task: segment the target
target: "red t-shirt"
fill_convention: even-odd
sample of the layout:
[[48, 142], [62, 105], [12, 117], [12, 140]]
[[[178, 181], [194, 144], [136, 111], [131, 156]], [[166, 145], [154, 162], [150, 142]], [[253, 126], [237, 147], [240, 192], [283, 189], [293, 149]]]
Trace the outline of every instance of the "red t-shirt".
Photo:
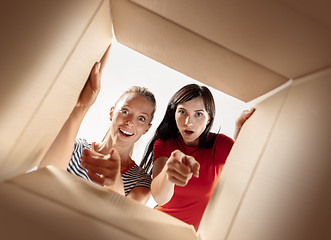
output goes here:
[[211, 148], [191, 147], [185, 145], [181, 136], [180, 135], [175, 139], [171, 139], [164, 141], [160, 140], [160, 139], [155, 142], [153, 152], [153, 160], [154, 160], [160, 157], [170, 157], [170, 155], [174, 150], [178, 149], [187, 155], [193, 156], [200, 165], [199, 178], [192, 177], [185, 187], [175, 186], [174, 193], [170, 201], [162, 206], [158, 206], [155, 208], [194, 226], [197, 231], [202, 217], [202, 216], [216, 184], [229, 153], [233, 145], [234, 141], [230, 138], [222, 134], [218, 134], [212, 147]]

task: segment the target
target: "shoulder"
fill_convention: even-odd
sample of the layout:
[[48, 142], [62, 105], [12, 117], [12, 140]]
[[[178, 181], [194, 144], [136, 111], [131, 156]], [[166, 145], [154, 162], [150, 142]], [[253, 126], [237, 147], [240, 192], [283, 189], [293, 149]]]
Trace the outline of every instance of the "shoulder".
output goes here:
[[92, 143], [89, 142], [85, 139], [81, 138], [77, 138], [75, 141], [73, 150], [72, 159], [70, 160], [73, 160], [77, 162], [80, 162], [80, 157], [83, 153], [83, 150], [86, 149], [92, 149]]
[[124, 173], [128, 173], [127, 174], [132, 176], [134, 175], [140, 178], [141, 177], [147, 177], [147, 178], [151, 176], [142, 168], [135, 163], [134, 163], [129, 170]]
[[175, 140], [177, 139], [169, 139], [165, 140], [159, 139], [154, 143], [153, 149], [154, 151], [157, 150], [168, 150], [173, 148], [176, 146], [174, 146], [177, 141]]
[[172, 138], [165, 140], [159, 139], [156, 141], [154, 145], [169, 145], [176, 141], [176, 139]]
[[74, 147], [71, 158], [67, 167], [67, 171], [73, 174], [81, 177], [90, 181], [91, 181], [87, 174], [87, 170], [81, 166], [81, 162], [80, 158], [83, 153], [83, 149], [87, 149], [85, 148], [91, 149], [91, 143], [87, 142], [86, 139], [78, 138], [75, 141]]
[[92, 143], [87, 141], [86, 139], [81, 138], [77, 138], [75, 141], [75, 147], [79, 147], [91, 149], [92, 147]]
[[212, 149], [213, 155], [213, 160], [214, 166], [216, 170], [217, 175], [219, 175], [222, 170], [225, 163], [234, 143], [234, 140], [227, 136], [223, 134], [213, 134], [214, 138], [215, 138], [214, 143], [211, 149]]
[[172, 139], [164, 140], [159, 139], [154, 143], [153, 150], [153, 161], [158, 158], [162, 156], [167, 157], [169, 157], [172, 151], [176, 149], [178, 149], [178, 143], [177, 139], [171, 138]]
[[151, 177], [145, 170], [140, 167], [135, 163], [134, 163], [130, 169], [124, 173], [122, 175], [122, 181], [123, 179], [125, 183], [123, 184], [127, 185], [127, 184], [131, 185], [133, 184], [135, 188], [136, 187], [140, 186], [141, 187], [148, 187], [149, 189], [151, 182]]
[[217, 134], [214, 144], [214, 148], [217, 154], [218, 155], [224, 157], [226, 159], [229, 154], [231, 150], [234, 143], [234, 140], [231, 138], [223, 134]]
[[215, 150], [216, 155], [221, 156], [223, 157], [221, 158], [226, 158], [231, 150], [234, 143], [234, 140], [231, 138], [223, 134], [214, 134], [215, 140], [213, 146], [214, 152]]
[[234, 145], [234, 140], [231, 138], [223, 134], [214, 134], [216, 135], [215, 144], [224, 144], [228, 145], [232, 147], [233, 143]]

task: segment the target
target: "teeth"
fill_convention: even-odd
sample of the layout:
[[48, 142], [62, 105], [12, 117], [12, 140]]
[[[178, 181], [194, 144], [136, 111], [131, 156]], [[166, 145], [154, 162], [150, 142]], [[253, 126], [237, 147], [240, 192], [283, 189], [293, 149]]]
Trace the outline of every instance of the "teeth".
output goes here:
[[121, 132], [126, 135], [131, 136], [134, 134], [129, 132], [128, 132], [124, 130], [120, 129]]

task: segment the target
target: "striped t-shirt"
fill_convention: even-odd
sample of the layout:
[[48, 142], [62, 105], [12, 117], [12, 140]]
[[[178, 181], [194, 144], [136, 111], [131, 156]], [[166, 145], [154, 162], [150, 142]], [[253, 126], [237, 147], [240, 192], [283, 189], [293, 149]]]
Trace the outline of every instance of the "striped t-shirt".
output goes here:
[[[134, 187], [146, 187], [150, 189], [151, 179], [150, 175], [146, 173], [143, 169], [133, 162], [125, 171], [121, 172], [121, 177], [123, 182], [125, 194], [126, 196]], [[87, 170], [81, 166], [81, 161], [80, 157], [81, 157], [83, 153], [83, 149], [92, 149], [92, 143], [88, 142], [84, 139], [78, 138], [75, 142], [72, 157], [67, 168], [67, 171], [78, 176], [88, 180], [92, 181], [87, 174]]]

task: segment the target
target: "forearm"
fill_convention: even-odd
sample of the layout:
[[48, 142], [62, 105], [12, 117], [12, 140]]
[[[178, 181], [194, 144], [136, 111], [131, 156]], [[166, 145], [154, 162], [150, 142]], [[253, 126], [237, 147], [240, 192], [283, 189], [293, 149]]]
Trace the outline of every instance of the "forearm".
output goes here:
[[144, 205], [147, 203], [151, 195], [151, 192], [149, 188], [145, 187], [136, 187], [132, 189], [126, 197], [130, 199], [134, 200]]
[[66, 169], [69, 162], [71, 158], [74, 144], [76, 137], [82, 121], [84, 117], [88, 110], [88, 108], [84, 107], [75, 107], [54, 141], [44, 156], [40, 163], [38, 167], [40, 168], [49, 165], [55, 166], [60, 169]]
[[168, 202], [169, 202], [172, 197], [174, 193], [174, 190], [175, 184], [169, 181], [169, 180], [166, 173], [165, 166], [164, 168], [160, 173], [160, 174], [155, 177], [152, 182], [151, 187], [152, 196], [158, 205], [163, 205]]

